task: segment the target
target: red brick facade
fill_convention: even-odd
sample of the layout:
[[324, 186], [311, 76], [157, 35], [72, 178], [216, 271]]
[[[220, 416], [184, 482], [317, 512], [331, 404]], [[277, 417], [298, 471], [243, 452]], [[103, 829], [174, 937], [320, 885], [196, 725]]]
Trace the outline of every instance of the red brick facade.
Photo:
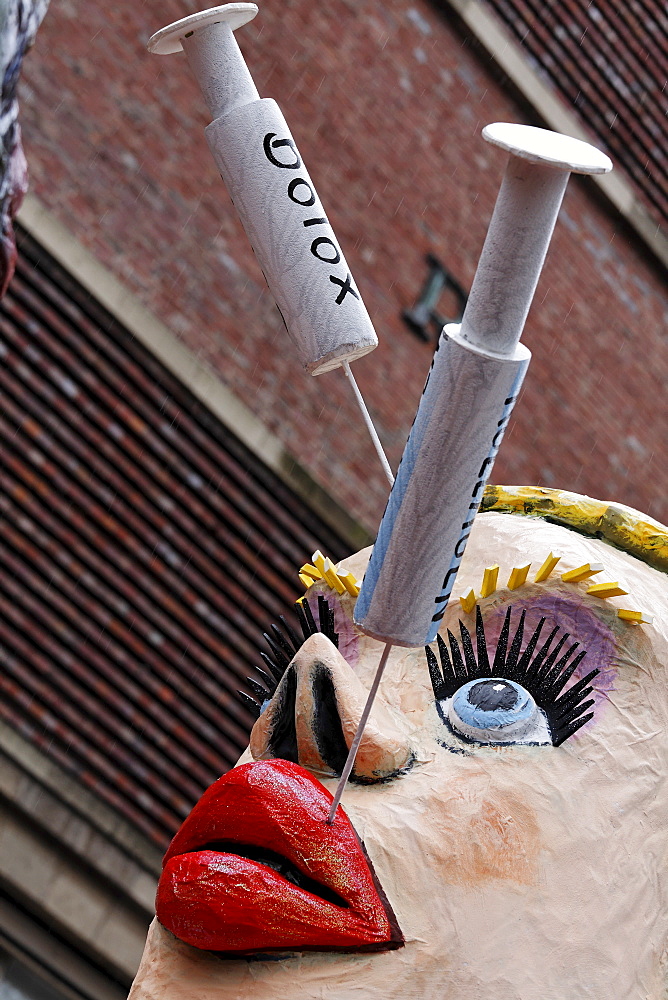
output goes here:
[[[383, 509], [388, 487], [340, 371], [314, 379], [298, 370], [284, 329], [207, 149], [202, 130], [209, 119], [183, 56], [149, 57], [144, 44], [155, 29], [199, 7], [179, 0], [147, 4], [121, 0], [113, 6], [62, 0], [52, 6], [23, 71], [22, 120], [33, 191], [64, 224], [237, 393], [312, 475], [373, 532]], [[503, 156], [480, 139], [481, 126], [496, 120], [532, 121], [510, 98], [446, 13], [419, 0], [335, 0], [329, 3], [265, 0], [256, 19], [237, 34], [261, 95], [277, 99], [287, 117], [377, 329], [381, 347], [353, 367], [394, 466], [398, 463], [432, 353], [404, 327], [400, 312], [413, 304], [425, 276], [424, 253], [431, 250], [469, 288], [503, 170]], [[493, 481], [557, 486], [621, 501], [668, 521], [668, 471], [665, 460], [668, 302], [664, 277], [586, 184], [572, 180], [523, 339], [535, 356], [494, 471]]]

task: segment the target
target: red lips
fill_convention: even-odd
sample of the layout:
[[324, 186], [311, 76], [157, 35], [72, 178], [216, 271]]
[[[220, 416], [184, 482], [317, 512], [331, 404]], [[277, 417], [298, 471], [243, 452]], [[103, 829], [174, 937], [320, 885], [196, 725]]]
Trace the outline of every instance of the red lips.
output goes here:
[[404, 940], [347, 816], [339, 806], [332, 826], [325, 823], [333, 796], [308, 772], [299, 766], [281, 759], [246, 764], [230, 771], [207, 790], [175, 836], [167, 852], [155, 902], [159, 921], [183, 941], [200, 949], [245, 954], [276, 950], [384, 950], [400, 947]]

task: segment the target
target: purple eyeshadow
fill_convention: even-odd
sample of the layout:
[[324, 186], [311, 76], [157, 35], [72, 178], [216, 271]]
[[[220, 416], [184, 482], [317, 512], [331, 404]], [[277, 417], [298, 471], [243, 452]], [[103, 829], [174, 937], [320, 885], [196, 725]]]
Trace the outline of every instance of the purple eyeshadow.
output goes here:
[[[570, 634], [569, 643], [579, 642], [580, 648], [586, 650], [586, 655], [578, 665], [569, 684], [570, 686], [595, 669], [599, 670], [591, 697], [595, 699], [595, 713], [606, 692], [613, 690], [616, 670], [613, 664], [617, 644], [614, 633], [596, 614], [590, 606], [576, 597], [566, 597], [555, 594], [543, 594], [511, 602], [513, 623], [517, 623], [522, 611], [526, 611], [523, 649], [542, 618], [546, 619], [545, 628], [550, 630], [556, 627]], [[490, 611], [485, 617], [485, 633], [489, 650], [493, 656], [509, 604], [504, 604]]]

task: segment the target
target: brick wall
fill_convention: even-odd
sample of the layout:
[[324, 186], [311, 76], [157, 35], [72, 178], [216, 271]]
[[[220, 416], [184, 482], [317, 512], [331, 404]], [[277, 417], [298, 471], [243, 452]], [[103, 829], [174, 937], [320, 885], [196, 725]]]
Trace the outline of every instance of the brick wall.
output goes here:
[[[144, 42], [157, 28], [198, 8], [196, 3], [119, 0], [112, 7], [76, 0], [53, 4], [25, 66], [22, 90], [23, 126], [33, 190], [79, 239], [216, 371], [280, 438], [302, 464], [366, 526], [375, 530], [386, 499], [386, 484], [341, 372], [310, 378], [297, 368], [282, 324], [207, 149], [202, 131], [209, 118], [182, 56], [148, 56]], [[431, 346], [418, 342], [400, 321], [401, 310], [412, 305], [424, 277], [423, 253], [431, 250], [469, 287], [503, 171], [503, 156], [480, 140], [480, 127], [493, 120], [527, 120], [444, 13], [419, 0], [330, 0], [265, 0], [257, 18], [237, 35], [262, 96], [278, 100], [294, 133], [377, 329], [382, 346], [353, 366], [394, 466], [398, 462], [430, 360]], [[665, 433], [668, 347], [663, 331], [668, 312], [665, 281], [583, 182], [572, 180], [523, 340], [535, 352], [527, 383], [494, 470], [495, 482], [554, 485], [621, 501], [668, 521]]]

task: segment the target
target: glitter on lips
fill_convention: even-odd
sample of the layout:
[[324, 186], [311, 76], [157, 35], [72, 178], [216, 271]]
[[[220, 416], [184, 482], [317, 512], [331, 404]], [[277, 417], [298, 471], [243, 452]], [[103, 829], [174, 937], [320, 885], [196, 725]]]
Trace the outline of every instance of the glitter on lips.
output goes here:
[[174, 838], [166, 854], [156, 900], [157, 918], [182, 941], [201, 949], [245, 955], [273, 950], [319, 950], [374, 951], [398, 948], [404, 943], [392, 912], [346, 814], [339, 808], [332, 826], [325, 823], [333, 797], [312, 775], [296, 764], [280, 759], [243, 764], [220, 778], [204, 794]]

